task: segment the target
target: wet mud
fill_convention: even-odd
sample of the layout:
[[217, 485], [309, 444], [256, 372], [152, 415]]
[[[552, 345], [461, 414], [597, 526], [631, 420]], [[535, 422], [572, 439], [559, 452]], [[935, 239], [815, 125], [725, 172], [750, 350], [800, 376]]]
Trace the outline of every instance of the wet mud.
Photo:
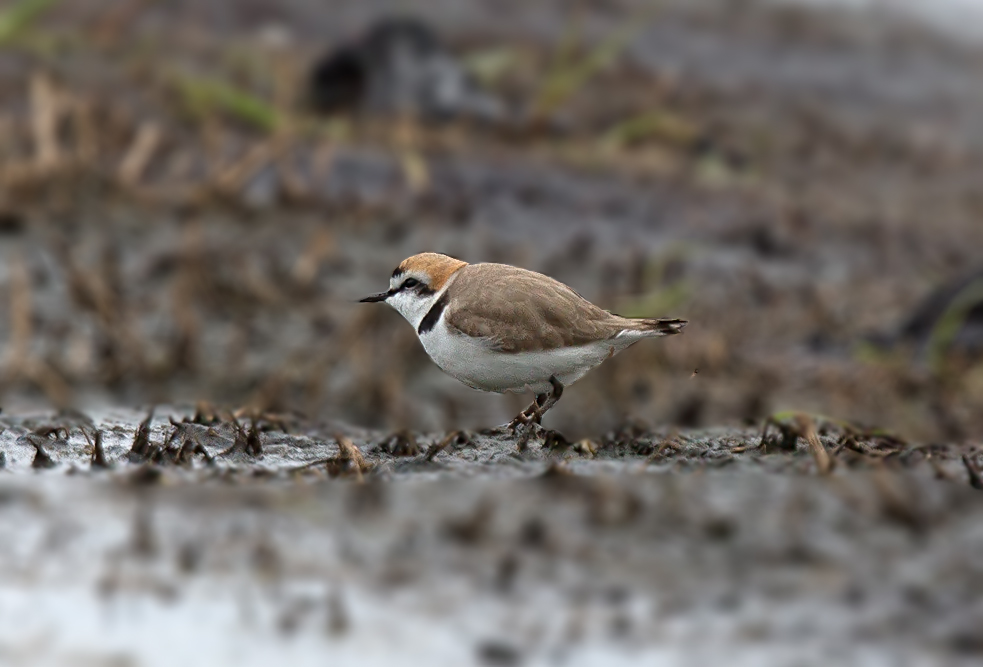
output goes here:
[[97, 416], [43, 414], [4, 419], [0, 442], [6, 472], [0, 480], [0, 598], [7, 619], [0, 630], [0, 651], [14, 664], [69, 664], [83, 656], [93, 664], [170, 664], [179, 659], [201, 664], [265, 664], [271, 655], [313, 665], [327, 653], [344, 662], [384, 664], [393, 657], [430, 664], [610, 664], [719, 662], [778, 664], [810, 654], [803, 664], [865, 664], [868, 658], [911, 664], [969, 664], [980, 656], [979, 613], [983, 455], [953, 446], [912, 446], [887, 435], [798, 420], [774, 423], [767, 432], [727, 429], [664, 433], [630, 423], [594, 442], [562, 443], [541, 430], [519, 439], [500, 433], [387, 433], [268, 415], [234, 421], [160, 407], [152, 418], [121, 410]]

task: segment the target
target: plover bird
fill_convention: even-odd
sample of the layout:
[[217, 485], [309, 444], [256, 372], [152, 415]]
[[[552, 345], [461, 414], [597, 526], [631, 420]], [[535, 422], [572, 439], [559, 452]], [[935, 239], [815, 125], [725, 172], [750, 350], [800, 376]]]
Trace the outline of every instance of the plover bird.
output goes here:
[[364, 298], [360, 302], [385, 302], [397, 310], [415, 329], [426, 352], [442, 370], [472, 388], [493, 392], [535, 392], [535, 401], [510, 423], [510, 427], [541, 421], [543, 415], [560, 399], [563, 389], [612, 356], [643, 339], [680, 333], [687, 322], [680, 319], [625, 318], [611, 313], [591, 303], [568, 286], [546, 275], [508, 265], [492, 263], [471, 264], [442, 254], [426, 252], [405, 259], [392, 273], [389, 290]]

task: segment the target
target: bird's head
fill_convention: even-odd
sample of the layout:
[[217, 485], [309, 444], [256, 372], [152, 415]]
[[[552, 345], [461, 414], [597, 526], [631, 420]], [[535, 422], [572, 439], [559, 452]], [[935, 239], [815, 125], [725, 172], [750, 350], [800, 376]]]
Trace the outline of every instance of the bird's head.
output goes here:
[[394, 308], [415, 327], [419, 327], [420, 322], [436, 301], [452, 276], [468, 263], [446, 255], [428, 252], [412, 256], [404, 260], [392, 273], [388, 291], [362, 298], [360, 302], [385, 302]]

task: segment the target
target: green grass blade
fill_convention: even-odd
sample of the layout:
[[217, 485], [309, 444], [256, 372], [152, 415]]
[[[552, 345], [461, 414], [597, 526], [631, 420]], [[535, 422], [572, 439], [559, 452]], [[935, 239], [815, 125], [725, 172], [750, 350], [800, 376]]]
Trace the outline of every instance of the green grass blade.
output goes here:
[[601, 138], [601, 144], [608, 148], [620, 148], [652, 138], [679, 145], [685, 145], [695, 141], [698, 135], [698, 129], [683, 117], [667, 110], [655, 110], [625, 119], [607, 130]]
[[252, 94], [224, 82], [211, 79], [189, 78], [177, 78], [176, 83], [185, 103], [193, 113], [204, 114], [220, 111], [236, 118], [258, 129], [269, 132], [276, 128], [278, 121], [277, 111], [270, 104]]

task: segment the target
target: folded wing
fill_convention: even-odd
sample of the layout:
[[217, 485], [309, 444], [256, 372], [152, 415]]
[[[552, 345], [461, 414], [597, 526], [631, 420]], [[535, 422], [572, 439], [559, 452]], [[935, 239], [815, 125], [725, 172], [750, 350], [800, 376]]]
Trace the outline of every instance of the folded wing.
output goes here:
[[511, 266], [498, 264], [471, 264], [460, 270], [449, 290], [450, 304], [446, 317], [447, 324], [462, 335], [485, 339], [492, 348], [507, 353], [550, 350], [562, 347], [583, 345], [597, 341], [613, 338], [625, 329], [626, 319], [611, 314], [588, 301], [571, 288], [547, 276]]

